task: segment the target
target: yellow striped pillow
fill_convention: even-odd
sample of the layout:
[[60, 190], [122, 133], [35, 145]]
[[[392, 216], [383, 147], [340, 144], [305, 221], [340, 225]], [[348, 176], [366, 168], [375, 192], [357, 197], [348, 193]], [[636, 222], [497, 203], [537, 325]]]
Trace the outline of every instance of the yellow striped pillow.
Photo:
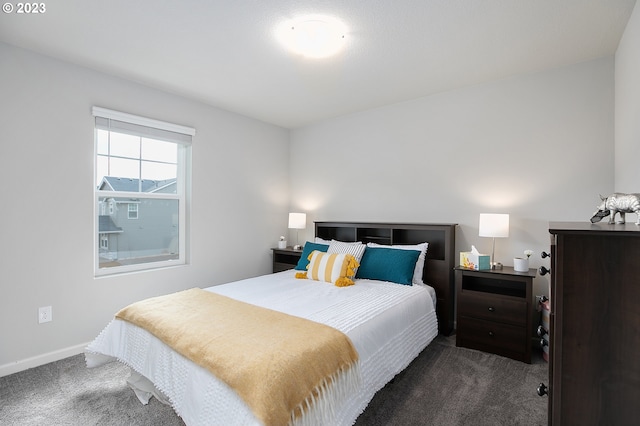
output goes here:
[[330, 282], [341, 287], [355, 284], [352, 279], [359, 264], [352, 254], [326, 253], [315, 250], [309, 256], [309, 264], [305, 273], [297, 273], [295, 278], [306, 278], [318, 281]]

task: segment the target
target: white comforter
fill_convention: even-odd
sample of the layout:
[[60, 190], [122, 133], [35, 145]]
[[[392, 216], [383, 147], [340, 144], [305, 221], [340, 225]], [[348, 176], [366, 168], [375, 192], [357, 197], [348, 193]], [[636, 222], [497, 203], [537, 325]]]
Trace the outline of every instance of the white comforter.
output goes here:
[[[354, 286], [340, 288], [327, 283], [295, 279], [293, 270], [277, 273], [208, 288], [206, 290], [264, 307], [320, 322], [338, 329], [349, 336], [359, 354], [362, 378], [359, 392], [343, 402], [342, 406], [326, 409], [319, 403], [318, 408], [331, 425], [352, 425], [377, 391], [407, 366], [437, 335], [437, 321], [435, 313], [435, 295], [431, 287], [419, 285], [407, 286], [378, 281], [358, 280]], [[175, 352], [144, 330], [124, 321], [113, 320], [86, 349], [87, 366], [92, 367], [117, 359], [148, 379], [164, 394], [187, 425], [255, 425], [259, 423], [248, 408], [232, 389], [205, 370]], [[143, 378], [138, 378], [132, 386], [151, 391]], [[144, 401], [143, 392], [138, 388], [136, 394]], [[310, 415], [308, 419], [318, 418]]]

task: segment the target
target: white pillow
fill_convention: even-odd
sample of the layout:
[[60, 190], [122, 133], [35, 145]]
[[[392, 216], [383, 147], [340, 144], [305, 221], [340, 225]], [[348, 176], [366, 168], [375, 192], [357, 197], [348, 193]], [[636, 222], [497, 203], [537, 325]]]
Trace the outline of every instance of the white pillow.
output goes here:
[[333, 239], [331, 240], [326, 240], [320, 237], [315, 237], [314, 242], [320, 244], [330, 245], [332, 241], [333, 242], [340, 242], [344, 244], [350, 244], [352, 245], [363, 244], [363, 243], [359, 241], [355, 242], [344, 242]]
[[414, 271], [413, 280], [412, 279], [413, 284], [424, 284], [422, 279], [426, 257], [426, 253], [428, 248], [428, 242], [418, 244], [414, 245], [382, 245], [375, 243], [368, 243], [367, 246], [370, 247], [383, 247], [399, 249], [408, 250], [413, 250], [420, 251], [420, 255], [418, 257]]

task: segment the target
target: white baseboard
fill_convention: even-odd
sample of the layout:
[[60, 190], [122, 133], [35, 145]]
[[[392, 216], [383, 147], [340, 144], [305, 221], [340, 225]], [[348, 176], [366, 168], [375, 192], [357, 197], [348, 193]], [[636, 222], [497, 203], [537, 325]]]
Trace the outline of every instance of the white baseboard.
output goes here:
[[90, 342], [78, 345], [47, 353], [11, 363], [0, 365], [0, 377], [8, 375], [43, 365], [48, 363], [57, 361], [65, 358], [83, 353], [85, 348]]

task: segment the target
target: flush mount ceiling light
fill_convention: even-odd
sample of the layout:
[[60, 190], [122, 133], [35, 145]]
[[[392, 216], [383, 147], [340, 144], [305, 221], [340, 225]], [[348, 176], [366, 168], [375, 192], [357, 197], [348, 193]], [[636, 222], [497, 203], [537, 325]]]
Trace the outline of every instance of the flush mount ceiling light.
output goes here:
[[308, 16], [283, 23], [277, 30], [278, 39], [290, 50], [305, 57], [316, 58], [321, 58], [330, 56], [335, 54], [343, 48], [346, 29], [341, 22], [334, 18], [323, 16]]

